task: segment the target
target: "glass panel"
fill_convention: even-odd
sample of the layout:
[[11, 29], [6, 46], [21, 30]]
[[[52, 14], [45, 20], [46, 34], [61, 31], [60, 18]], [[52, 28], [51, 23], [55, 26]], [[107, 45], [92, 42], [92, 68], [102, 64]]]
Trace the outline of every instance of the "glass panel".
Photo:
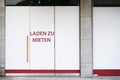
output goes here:
[[79, 5], [79, 0], [55, 0], [55, 6], [75, 6]]
[[120, 6], [120, 0], [94, 0], [94, 6]]
[[94, 7], [93, 10], [93, 32], [94, 30], [93, 35], [93, 62], [94, 74], [100, 76], [114, 76], [118, 75], [120, 76], [119, 72], [120, 66], [120, 44], [119, 46], [120, 42], [120, 7]]
[[79, 5], [79, 0], [6, 0], [6, 5], [9, 6], [75, 6]]
[[6, 5], [9, 6], [28, 6], [30, 4], [30, 0], [6, 0]]
[[80, 59], [79, 54], [79, 6], [66, 6], [68, 7], [61, 6], [57, 6], [55, 9], [56, 16], [55, 17], [56, 21], [55, 26], [55, 38], [56, 42], [55, 40], [56, 45], [55, 43], [56, 51], [56, 70], [63, 70], [62, 74], [61, 72], [57, 73], [59, 75], [74, 75], [78, 76], [80, 72], [79, 71], [80, 67], [79, 69], [79, 57]]
[[19, 70], [21, 70], [21, 72], [25, 73], [25, 71], [28, 71], [29, 67], [28, 57], [26, 56], [27, 52], [27, 45], [28, 39], [27, 41], [27, 36], [29, 33], [29, 8], [27, 7], [14, 7], [8, 6], [10, 7], [6, 7], [6, 47], [5, 51], [6, 49], [5, 53], [6, 51], [5, 57], [6, 55], [6, 75], [11, 75], [15, 73], [19, 73]]
[[30, 60], [31, 58], [30, 63], [30, 70], [36, 70], [37, 73], [36, 74], [34, 73], [36, 75], [38, 75], [38, 73], [41, 75], [54, 75], [54, 73], [52, 73], [54, 70], [54, 7], [30, 7]]

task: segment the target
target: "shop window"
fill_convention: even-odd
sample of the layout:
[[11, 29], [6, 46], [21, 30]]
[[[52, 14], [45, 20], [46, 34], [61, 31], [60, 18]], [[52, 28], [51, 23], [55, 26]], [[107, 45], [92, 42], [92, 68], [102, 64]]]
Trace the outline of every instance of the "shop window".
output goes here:
[[6, 5], [9, 6], [78, 6], [79, 4], [79, 0], [6, 0]]
[[120, 19], [120, 0], [94, 0], [93, 15], [93, 67], [94, 71], [93, 71], [95, 76], [120, 76], [120, 44], [119, 46], [120, 40], [120, 21], [119, 23]]

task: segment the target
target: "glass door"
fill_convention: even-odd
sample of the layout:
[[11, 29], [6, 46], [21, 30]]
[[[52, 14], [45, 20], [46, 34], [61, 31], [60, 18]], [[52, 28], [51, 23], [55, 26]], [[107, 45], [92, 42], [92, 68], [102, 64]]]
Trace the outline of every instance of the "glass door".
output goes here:
[[54, 7], [52, 6], [41, 6], [43, 7], [39, 6], [33, 6], [35, 7], [30, 7], [30, 71], [32, 75], [36, 74], [36, 75], [40, 74], [41, 75], [45, 75], [43, 74], [50, 76], [48, 75], [53, 75], [54, 73], [54, 65], [55, 67], [54, 62], [55, 61], [54, 58], [55, 53], [54, 51], [55, 47], [54, 46]]
[[120, 76], [120, 45], [119, 46], [120, 42], [120, 22], [119, 24], [120, 18], [120, 1], [118, 0], [105, 0], [107, 1], [94, 0], [93, 17], [93, 62], [94, 76]]
[[59, 75], [66, 76], [79, 76], [80, 74], [80, 61], [79, 42], [79, 1], [77, 0], [6, 0], [6, 74], [13, 75], [25, 75], [25, 74], [37, 76], [44, 76], [42, 75], [51, 76]]
[[6, 52], [5, 56], [6, 56], [5, 60], [6, 68], [5, 66], [6, 71], [5, 71], [7, 75], [18, 75], [19, 72], [21, 76], [23, 74], [27, 74], [29, 73], [29, 69], [28, 56], [27, 57], [28, 51], [28, 43], [29, 27], [29, 8], [27, 7], [20, 7], [6, 6], [6, 15], [5, 13], [6, 17], [5, 21], [6, 29], [6, 49], [5, 53]]
[[79, 67], [80, 63], [79, 58], [80, 58], [79, 47], [79, 6], [55, 6], [55, 45], [56, 53], [55, 51], [56, 56], [55, 54], [56, 59], [55, 64], [56, 74], [59, 75], [80, 75], [80, 65]]

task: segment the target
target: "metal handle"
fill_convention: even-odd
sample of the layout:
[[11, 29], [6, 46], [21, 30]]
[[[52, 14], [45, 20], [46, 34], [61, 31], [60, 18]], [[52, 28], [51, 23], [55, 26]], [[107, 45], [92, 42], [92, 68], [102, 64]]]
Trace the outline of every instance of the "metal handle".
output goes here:
[[26, 60], [28, 63], [28, 34], [26, 37]]

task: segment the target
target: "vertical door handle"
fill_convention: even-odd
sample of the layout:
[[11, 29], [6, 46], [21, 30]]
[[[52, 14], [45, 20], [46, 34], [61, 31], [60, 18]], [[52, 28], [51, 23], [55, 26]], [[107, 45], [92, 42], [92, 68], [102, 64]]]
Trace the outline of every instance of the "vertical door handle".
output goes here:
[[28, 54], [29, 56], [28, 51], [28, 34], [26, 37], [26, 62], [28, 62]]

